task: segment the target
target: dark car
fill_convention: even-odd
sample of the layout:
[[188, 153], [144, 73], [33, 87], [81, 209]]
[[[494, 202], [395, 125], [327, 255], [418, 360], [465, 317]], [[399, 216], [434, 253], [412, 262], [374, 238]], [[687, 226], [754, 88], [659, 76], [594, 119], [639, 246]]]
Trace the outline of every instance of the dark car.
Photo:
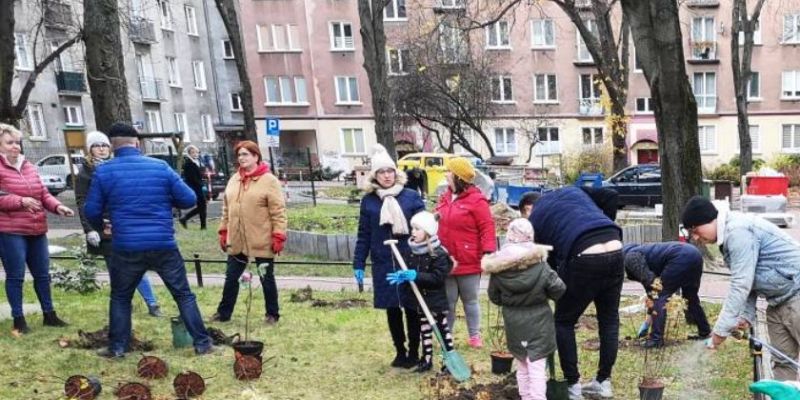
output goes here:
[[[208, 178], [211, 177], [211, 190], [208, 195], [210, 199], [216, 200], [220, 194], [224, 192], [227, 184], [228, 179], [224, 172], [220, 169], [213, 171], [205, 169], [203, 176], [203, 183], [205, 187], [208, 187]], [[166, 162], [173, 168], [176, 168], [177, 162], [177, 157], [173, 154], [147, 154], [148, 157], [156, 158]], [[221, 165], [217, 161], [214, 165]]]
[[659, 164], [642, 164], [628, 167], [618, 172], [603, 182], [603, 187], [614, 189], [619, 193], [619, 206], [634, 205], [648, 207], [653, 207], [657, 204], [662, 203], [661, 170]]

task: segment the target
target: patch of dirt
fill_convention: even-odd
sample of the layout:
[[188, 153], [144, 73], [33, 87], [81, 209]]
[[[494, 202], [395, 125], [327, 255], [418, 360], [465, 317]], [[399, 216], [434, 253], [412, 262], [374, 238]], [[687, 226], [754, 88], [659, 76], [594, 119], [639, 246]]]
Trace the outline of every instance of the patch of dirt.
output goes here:
[[248, 356], [237, 356], [233, 366], [235, 377], [239, 380], [251, 380], [259, 378], [262, 373], [262, 362], [257, 358], [252, 356]]
[[576, 328], [580, 330], [585, 330], [598, 331], [598, 322], [595, 315], [582, 315], [579, 319], [577, 325], [576, 323]]
[[65, 383], [65, 387], [64, 389], [66, 397], [70, 399], [85, 400], [92, 400], [96, 398], [95, 388], [87, 377], [79, 375], [75, 375], [70, 377], [69, 377]]
[[159, 358], [154, 356], [143, 356], [138, 363], [137, 368], [137, 375], [146, 379], [160, 379], [166, 377], [168, 370], [166, 362]]
[[305, 288], [297, 290], [291, 293], [290, 302], [297, 303], [307, 302], [313, 300], [313, 291], [310, 285]]
[[331, 307], [336, 309], [340, 309], [359, 308], [368, 306], [368, 301], [361, 299], [347, 299], [335, 301], [334, 302], [316, 299], [312, 303], [312, 307]]
[[[67, 347], [92, 350], [108, 347], [109, 343], [108, 338], [108, 328], [107, 326], [100, 330], [92, 332], [85, 332], [78, 329], [78, 339], [72, 339], [63, 337], [58, 340], [59, 346], [63, 348]], [[137, 337], [134, 331], [127, 352], [150, 352], [156, 349], [151, 340], [143, 340]]]
[[146, 385], [139, 383], [131, 382], [133, 383], [127, 383], [119, 386], [115, 393], [115, 394], [119, 400], [153, 400], [153, 398], [150, 389]]
[[468, 387], [461, 387], [450, 375], [441, 373], [436, 376], [423, 380], [421, 390], [426, 399], [451, 400], [519, 400], [519, 395], [515, 374], [509, 374], [500, 381], [487, 384], [478, 384]]
[[199, 396], [203, 394], [206, 389], [204, 379], [198, 374], [191, 371], [184, 371], [177, 375], [173, 382], [173, 387], [179, 399], [187, 399]]

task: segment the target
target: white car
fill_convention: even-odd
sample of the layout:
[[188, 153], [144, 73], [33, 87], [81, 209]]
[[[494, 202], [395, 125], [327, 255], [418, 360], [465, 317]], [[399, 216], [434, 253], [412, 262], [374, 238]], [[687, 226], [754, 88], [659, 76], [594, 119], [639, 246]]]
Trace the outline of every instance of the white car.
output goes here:
[[42, 183], [54, 197], [61, 193], [65, 191], [67, 187], [66, 181], [60, 177], [55, 175], [48, 175], [40, 174], [40, 179]]
[[61, 178], [66, 184], [66, 188], [72, 188], [72, 176], [77, 176], [80, 167], [84, 161], [84, 156], [77, 154], [72, 154], [72, 172], [70, 172], [70, 167], [67, 161], [67, 154], [53, 154], [45, 157], [36, 162], [36, 166], [40, 175], [53, 175]]

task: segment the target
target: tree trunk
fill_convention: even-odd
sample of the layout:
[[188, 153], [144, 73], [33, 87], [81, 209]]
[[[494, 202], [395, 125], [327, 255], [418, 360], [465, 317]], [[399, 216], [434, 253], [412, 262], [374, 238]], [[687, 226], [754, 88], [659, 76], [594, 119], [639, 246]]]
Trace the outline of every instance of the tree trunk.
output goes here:
[[116, 0], [84, 0], [84, 22], [87, 72], [94, 112], [96, 128], [101, 131], [107, 131], [114, 122], [132, 122], [124, 64], [119, 19], [121, 14]]
[[612, 144], [613, 158], [613, 172], [619, 171], [628, 166], [628, 153], [626, 141], [628, 130], [627, 118], [625, 116], [625, 108], [624, 103], [620, 103], [612, 99], [611, 104], [611, 117], [608, 123], [608, 127], [610, 132]]
[[622, 0], [623, 11], [630, 22], [638, 56], [651, 90], [658, 134], [664, 207], [662, 232], [663, 240], [676, 240], [681, 210], [690, 197], [699, 193], [701, 182], [701, 163], [698, 137], [697, 106], [686, 72], [677, 0]]
[[14, 76], [15, 52], [14, 33], [15, 29], [14, 0], [0, 0], [0, 38], [4, 38], [0, 42], [0, 123], [5, 123], [17, 126], [20, 116], [16, 114], [11, 92]]
[[387, 74], [386, 49], [386, 39], [383, 21], [383, 12], [387, 0], [358, 0], [358, 9], [361, 26], [360, 32], [363, 44], [364, 62], [363, 66], [367, 74], [372, 97], [372, 103], [377, 141], [383, 145], [392, 158], [396, 158], [396, 152], [393, 128], [393, 111]]
[[215, 0], [215, 3], [227, 32], [233, 51], [238, 75], [240, 83], [240, 96], [242, 104], [244, 125], [244, 138], [258, 143], [257, 134], [252, 96], [252, 88], [249, 80], [239, 21], [238, 13], [235, 0]]

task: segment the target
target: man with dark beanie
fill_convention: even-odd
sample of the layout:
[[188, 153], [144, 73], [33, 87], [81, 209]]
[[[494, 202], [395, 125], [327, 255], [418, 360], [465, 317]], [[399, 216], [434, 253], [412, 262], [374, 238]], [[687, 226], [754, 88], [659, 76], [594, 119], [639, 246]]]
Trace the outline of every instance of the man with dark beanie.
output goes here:
[[[725, 262], [732, 272], [730, 288], [719, 317], [712, 331], [712, 336], [707, 342], [709, 348], [716, 348], [736, 329], [748, 329], [756, 319], [756, 299], [763, 296], [768, 302], [766, 315], [770, 341], [773, 346], [790, 357], [797, 359], [800, 352], [800, 280], [800, 245], [788, 235], [771, 223], [757, 216], [719, 210], [708, 200], [698, 195], [690, 199], [683, 210], [681, 219], [692, 240], [698, 243], [720, 245]], [[773, 357], [773, 370], [776, 380], [797, 380], [797, 371], [788, 363], [777, 357]]]

